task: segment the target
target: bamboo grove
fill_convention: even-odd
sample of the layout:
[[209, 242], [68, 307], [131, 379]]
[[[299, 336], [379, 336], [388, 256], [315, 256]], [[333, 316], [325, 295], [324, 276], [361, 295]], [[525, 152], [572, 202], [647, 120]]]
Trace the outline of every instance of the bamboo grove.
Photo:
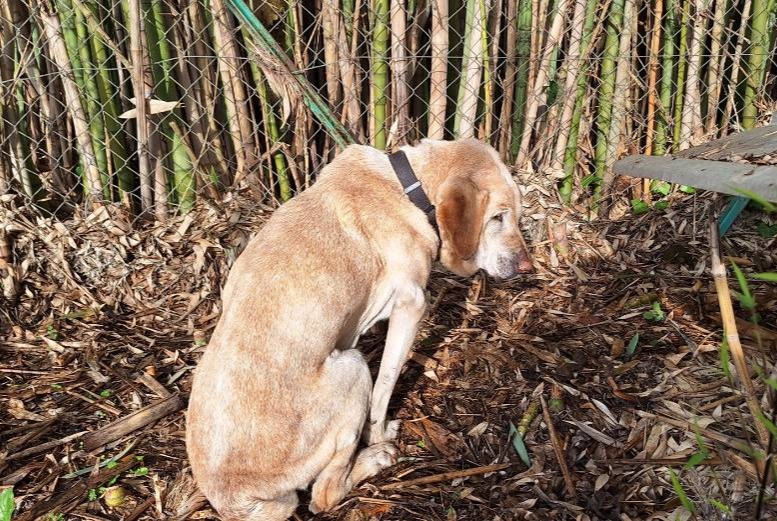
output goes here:
[[[314, 87], [355, 140], [384, 149], [421, 138], [476, 137], [490, 142], [514, 165], [553, 177], [565, 201], [595, 202], [611, 187], [610, 165], [623, 153], [667, 154], [720, 134], [754, 126], [775, 108], [775, 0], [253, 0], [248, 6], [284, 51], [298, 78]], [[220, 0], [0, 0], [0, 37], [0, 193], [17, 193], [56, 213], [83, 202], [114, 202], [136, 213], [164, 217], [189, 211], [199, 198], [214, 200], [231, 188], [246, 183], [258, 185], [269, 201], [284, 201], [307, 186], [338, 145], [288, 87], [283, 75], [265, 62], [254, 38]]]

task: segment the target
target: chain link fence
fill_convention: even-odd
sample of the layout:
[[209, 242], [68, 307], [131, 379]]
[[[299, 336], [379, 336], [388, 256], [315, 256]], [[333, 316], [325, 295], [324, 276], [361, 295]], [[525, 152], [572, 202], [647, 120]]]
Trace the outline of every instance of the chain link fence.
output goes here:
[[611, 164], [624, 153], [667, 154], [720, 135], [762, 124], [775, 108], [777, 66], [774, 55], [776, 0], [481, 0], [250, 0], [247, 7], [286, 55], [283, 65], [295, 70], [293, 76], [266, 61], [266, 46], [224, 0], [1, 0], [0, 71], [0, 192], [4, 206], [32, 205], [62, 220], [82, 206], [111, 205], [136, 219], [144, 215], [164, 219], [187, 212], [196, 204], [215, 202], [235, 187], [252, 186], [271, 206], [306, 188], [336, 151], [337, 143], [290, 84], [298, 80], [318, 92], [356, 141], [387, 149], [422, 138], [477, 137], [494, 145], [511, 165], [540, 172], [565, 200], [585, 203], [607, 192]]

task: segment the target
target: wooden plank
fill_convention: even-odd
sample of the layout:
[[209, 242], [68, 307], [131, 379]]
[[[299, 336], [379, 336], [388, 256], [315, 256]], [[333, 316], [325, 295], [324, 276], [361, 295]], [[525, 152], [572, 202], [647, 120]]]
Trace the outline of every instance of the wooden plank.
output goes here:
[[674, 157], [690, 159], [702, 159], [720, 161], [731, 161], [732, 157], [739, 157], [744, 159], [753, 158], [761, 158], [767, 155], [777, 156], [777, 128], [773, 125], [769, 125], [759, 128], [737, 133], [696, 146], [676, 154]]
[[655, 156], [633, 155], [617, 161], [613, 167], [613, 172], [618, 175], [662, 180], [732, 195], [742, 195], [737, 189], [755, 193], [770, 201], [777, 201], [777, 166], [766, 166], [693, 159], [686, 159], [669, 156]]

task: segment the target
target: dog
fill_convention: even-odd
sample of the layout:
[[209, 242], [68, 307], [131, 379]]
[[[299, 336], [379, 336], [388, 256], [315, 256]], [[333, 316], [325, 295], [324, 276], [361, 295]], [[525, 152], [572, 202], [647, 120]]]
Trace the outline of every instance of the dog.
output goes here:
[[[313, 513], [334, 509], [355, 484], [396, 463], [398, 421], [386, 422], [388, 402], [410, 351], [425, 310], [425, 288], [435, 259], [455, 275], [471, 276], [481, 269], [501, 280], [532, 270], [531, 259], [519, 226], [522, 194], [494, 148], [475, 139], [454, 141], [423, 140], [390, 156], [369, 146], [349, 145], [324, 168], [315, 184], [278, 209], [235, 261], [223, 290], [223, 311], [208, 346], [195, 371], [187, 414], [186, 445], [193, 473], [200, 489], [225, 521], [281, 521], [289, 518], [298, 506], [297, 492], [312, 483], [310, 509]], [[389, 319], [384, 351], [374, 386], [366, 360], [355, 347], [360, 336], [379, 321]], [[367, 446], [357, 453], [360, 438]]]

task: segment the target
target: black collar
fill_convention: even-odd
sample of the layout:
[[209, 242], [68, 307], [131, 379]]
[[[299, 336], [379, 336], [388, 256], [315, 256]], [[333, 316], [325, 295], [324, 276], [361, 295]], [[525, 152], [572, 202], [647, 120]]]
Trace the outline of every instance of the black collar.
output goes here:
[[435, 212], [435, 207], [430, 201], [422, 186], [421, 182], [416, 176], [404, 152], [400, 150], [388, 155], [390, 161], [394, 171], [410, 201], [425, 213], [430, 222], [435, 229], [437, 228]]

